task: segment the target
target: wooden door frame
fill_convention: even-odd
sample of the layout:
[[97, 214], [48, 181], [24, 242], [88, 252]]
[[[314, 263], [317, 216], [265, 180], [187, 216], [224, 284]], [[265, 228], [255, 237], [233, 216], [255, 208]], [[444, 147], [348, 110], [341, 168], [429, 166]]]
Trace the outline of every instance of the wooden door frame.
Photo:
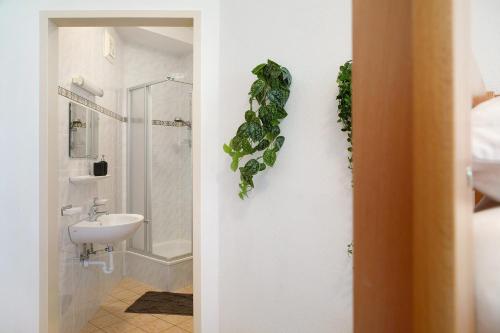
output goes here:
[[353, 56], [354, 264], [354, 327], [356, 333], [425, 333], [474, 332], [474, 316], [472, 266], [472, 190], [467, 186], [466, 169], [470, 162], [470, 114], [471, 97], [468, 81], [470, 53], [468, 0], [353, 0]]

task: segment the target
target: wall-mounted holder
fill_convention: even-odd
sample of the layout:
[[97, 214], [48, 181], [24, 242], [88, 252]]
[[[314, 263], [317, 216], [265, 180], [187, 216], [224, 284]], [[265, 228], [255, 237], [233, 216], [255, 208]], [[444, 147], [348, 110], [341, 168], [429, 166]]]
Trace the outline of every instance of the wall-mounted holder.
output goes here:
[[104, 91], [99, 87], [95, 84], [85, 79], [80, 75], [76, 75], [72, 77], [72, 83], [76, 85], [82, 89], [95, 96], [102, 97], [103, 97]]
[[72, 204], [71, 204], [61, 207], [61, 216], [69, 216], [80, 215], [82, 211], [82, 207], [78, 206], [79, 207], [73, 207]]

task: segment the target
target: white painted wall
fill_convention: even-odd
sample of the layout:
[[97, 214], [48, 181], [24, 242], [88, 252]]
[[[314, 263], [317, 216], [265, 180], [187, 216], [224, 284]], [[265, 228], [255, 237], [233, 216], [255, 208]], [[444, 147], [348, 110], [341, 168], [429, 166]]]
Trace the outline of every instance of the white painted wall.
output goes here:
[[0, 241], [4, 250], [0, 254], [0, 296], [9, 302], [0, 303], [0, 330], [12, 333], [33, 333], [38, 331], [39, 295], [39, 158], [39, 72], [40, 68], [39, 29], [39, 10], [200, 10], [202, 15], [201, 66], [202, 148], [202, 205], [201, 243], [203, 275], [202, 286], [202, 323], [205, 333], [218, 333], [218, 293], [217, 286], [218, 248], [217, 187], [215, 178], [211, 176], [216, 168], [219, 145], [217, 141], [218, 103], [219, 0], [186, 0], [182, 1], [146, 0], [142, 1], [128, 0], [76, 0], [72, 1], [56, 0], [33, 0], [29, 1], [1, 0], [0, 5], [0, 69], [2, 75], [0, 81], [0, 99], [2, 103], [0, 110], [0, 154], [4, 157], [0, 166], [0, 210], [2, 211]]
[[173, 27], [143, 27], [143, 29], [151, 31], [162, 35], [182, 41], [189, 44], [193, 44], [193, 28]]
[[[333, 332], [346, 333], [352, 331], [352, 262], [346, 252], [346, 246], [351, 240], [351, 177], [347, 168], [345, 136], [341, 134], [336, 119], [336, 77], [339, 65], [351, 58], [351, 1], [331, 0], [292, 1], [282, 0], [265, 0], [245, 1], [221, 0], [220, 105], [222, 116], [217, 159], [221, 162], [219, 198], [220, 206], [220, 333], [291, 333], [300, 332], [329, 333]], [[238, 197], [238, 174], [229, 171], [230, 159], [222, 151], [222, 142], [228, 142], [243, 119], [243, 113], [247, 108], [247, 93], [254, 78], [250, 72], [253, 67], [269, 57], [287, 67], [293, 76], [291, 95], [286, 108], [289, 115], [283, 122], [282, 131], [286, 141], [274, 168], [255, 178], [255, 189], [248, 199], [241, 201]]]
[[480, 70], [487, 90], [500, 91], [500, 26], [498, 18], [500, 11], [500, 2], [493, 0], [475, 0], [470, 3], [471, 9], [471, 41], [473, 52]]
[[[162, 0], [72, 0], [35, 0], [29, 1], [1, 0], [0, 5], [0, 96], [0, 153], [4, 158], [0, 166], [0, 209], [2, 213], [0, 240], [4, 251], [0, 252], [0, 296], [10, 301], [0, 303], [0, 330], [13, 333], [37, 333], [39, 280], [38, 240], [39, 178], [38, 172], [39, 98], [39, 10], [158, 10], [193, 9], [202, 11], [201, 69], [202, 107], [202, 158], [201, 265], [203, 276], [201, 283], [202, 321], [203, 333], [308, 332], [351, 332], [351, 261], [346, 254], [346, 246], [351, 240], [351, 220], [350, 175], [346, 167], [344, 137], [339, 132], [335, 119], [336, 74], [338, 66], [350, 57], [350, 2], [342, 0], [295, 2], [280, 0], [257, 1], [205, 0], [166, 1]], [[287, 140], [275, 167], [256, 180], [257, 188], [251, 198], [242, 203], [237, 196], [237, 176], [229, 172], [227, 156], [222, 153], [221, 145], [231, 137], [246, 108], [247, 92], [252, 79], [250, 68], [269, 57], [289, 67], [295, 78], [287, 108], [290, 114], [281, 127]], [[221, 33], [219, 49], [219, 21]]]
[[[125, 115], [122, 103], [123, 44], [113, 28], [106, 28], [115, 40], [116, 56], [112, 64], [102, 55], [104, 28], [97, 27], [59, 28], [59, 86], [74, 91], [114, 112]], [[99, 114], [99, 155], [105, 155], [108, 163], [108, 172], [111, 178], [99, 183], [84, 185], [69, 184], [68, 177], [88, 174], [89, 160], [69, 158], [69, 114], [68, 107], [70, 100], [58, 95], [59, 129], [58, 135], [59, 143], [59, 206], [70, 205], [83, 207], [82, 215], [87, 213], [94, 197], [109, 199], [105, 207], [111, 213], [122, 213], [122, 198], [124, 190], [122, 186], [122, 167], [124, 160], [122, 153], [122, 133], [125, 129], [125, 124], [113, 118]], [[59, 216], [59, 269], [60, 333], [79, 332], [98, 310], [103, 298], [121, 280], [123, 273], [121, 244], [115, 244], [115, 268], [112, 274], [104, 274], [100, 267], [92, 266], [84, 268], [77, 259], [82, 249], [70, 241], [67, 229], [69, 225], [78, 222], [81, 216]], [[73, 75], [81, 75], [104, 90], [103, 98], [95, 97], [70, 83]], [[92, 256], [92, 260], [107, 260], [107, 254], [100, 252]], [[105, 247], [95, 244], [94, 249], [101, 250]]]

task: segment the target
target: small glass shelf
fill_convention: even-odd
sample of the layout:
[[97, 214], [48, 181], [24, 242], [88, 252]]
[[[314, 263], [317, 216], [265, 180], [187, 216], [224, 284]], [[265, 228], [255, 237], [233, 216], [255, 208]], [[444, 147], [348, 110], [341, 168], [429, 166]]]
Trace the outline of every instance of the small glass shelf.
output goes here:
[[86, 175], [84, 176], [75, 176], [69, 177], [69, 182], [75, 184], [87, 184], [91, 183], [110, 178], [112, 176], [108, 174], [109, 175], [101, 176]]

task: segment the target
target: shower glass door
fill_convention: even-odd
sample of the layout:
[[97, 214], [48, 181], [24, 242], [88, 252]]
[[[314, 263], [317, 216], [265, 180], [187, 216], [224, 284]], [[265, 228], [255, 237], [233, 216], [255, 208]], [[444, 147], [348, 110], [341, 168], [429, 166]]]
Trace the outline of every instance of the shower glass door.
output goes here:
[[152, 222], [151, 230], [152, 254], [170, 259], [181, 257], [192, 254], [192, 170], [191, 147], [191, 86], [173, 81], [168, 81], [151, 86], [151, 113], [152, 117], [151, 164], [151, 194]]
[[[128, 100], [129, 110], [128, 122], [127, 151], [128, 160], [127, 167], [128, 178], [127, 176], [127, 212], [140, 214], [146, 217], [146, 209], [147, 205], [146, 188], [147, 184], [146, 179], [146, 137], [147, 133], [146, 128], [146, 109], [145, 96], [146, 98], [145, 88], [129, 90]], [[142, 251], [147, 251], [147, 221], [145, 218], [145, 222], [129, 241], [129, 247]]]
[[192, 167], [191, 144], [191, 99], [192, 85], [171, 80], [167, 80], [129, 89], [128, 164], [128, 212], [142, 214], [145, 218], [145, 223], [128, 243], [128, 250], [168, 260], [192, 256]]

